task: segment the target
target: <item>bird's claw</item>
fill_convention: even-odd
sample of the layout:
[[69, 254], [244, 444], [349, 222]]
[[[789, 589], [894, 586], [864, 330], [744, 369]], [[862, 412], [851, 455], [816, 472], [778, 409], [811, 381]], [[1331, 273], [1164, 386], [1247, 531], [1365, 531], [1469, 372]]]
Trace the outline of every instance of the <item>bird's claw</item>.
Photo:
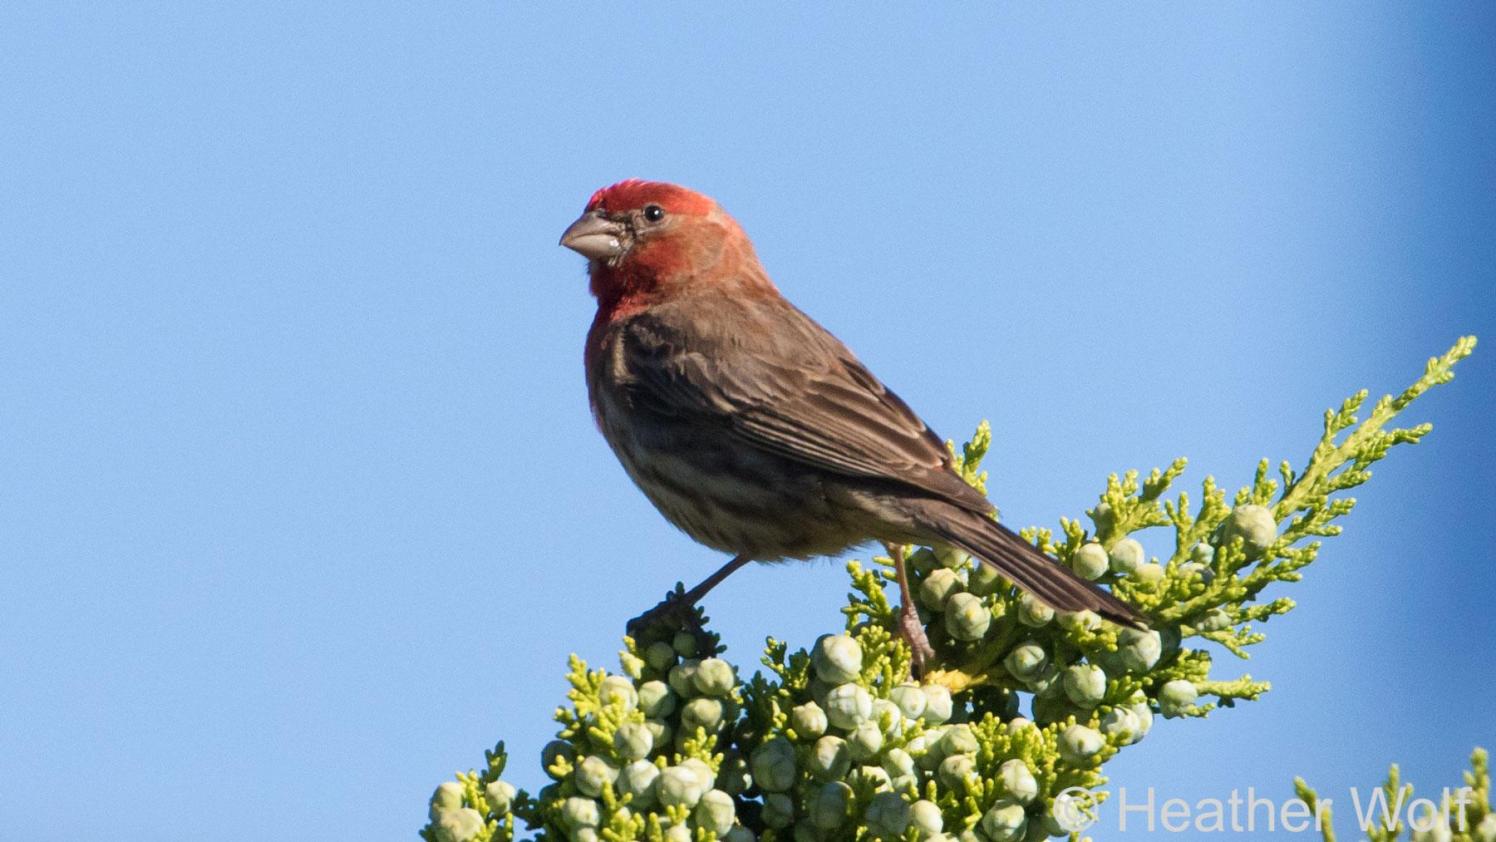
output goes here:
[[696, 634], [702, 631], [699, 619], [692, 603], [682, 599], [683, 595], [679, 590], [669, 592], [663, 600], [653, 608], [626, 622], [626, 634], [638, 640], [642, 633], [654, 626], [668, 624], [672, 630], [683, 630]]
[[922, 677], [929, 662], [935, 658], [935, 653], [918, 615], [917, 609], [911, 604], [906, 602], [901, 608], [898, 617], [898, 629], [901, 637], [911, 649], [911, 672], [914, 678]]

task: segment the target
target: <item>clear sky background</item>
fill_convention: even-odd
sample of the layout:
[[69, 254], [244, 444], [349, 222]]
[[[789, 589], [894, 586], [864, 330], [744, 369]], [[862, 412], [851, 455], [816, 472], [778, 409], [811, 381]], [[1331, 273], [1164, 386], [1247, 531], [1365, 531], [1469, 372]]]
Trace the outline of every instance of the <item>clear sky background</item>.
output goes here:
[[[1397, 760], [1424, 789], [1455, 783], [1473, 744], [1496, 747], [1492, 417], [1496, 361], [1496, 6], [1486, 4], [1037, 5], [906, 10], [847, 5], [706, 10], [691, 4], [212, 4], [3, 3], [0, 23], [0, 837], [36, 839], [412, 839], [434, 785], [507, 739], [519, 784], [535, 787], [568, 652], [612, 665], [624, 620], [723, 561], [666, 525], [634, 489], [591, 425], [580, 362], [590, 312], [582, 259], [555, 244], [593, 189], [631, 175], [678, 181], [715, 195], [743, 222], [783, 291], [847, 342], [945, 436], [961, 439], [984, 417], [995, 427], [990, 490], [1011, 524], [1052, 524], [1091, 505], [1109, 472], [1191, 456], [1190, 481], [1246, 482], [1258, 457], [1305, 459], [1325, 408], [1356, 389], [1399, 390], [1462, 332], [1487, 339], [1453, 384], [1420, 401], [1409, 420], [1436, 422], [1427, 444], [1393, 453], [1302, 584], [1273, 591], [1300, 601], [1246, 665], [1221, 655], [1220, 675], [1246, 671], [1275, 685], [1263, 700], [1198, 721], [1168, 722], [1108, 767], [1116, 784], [1194, 800], [1252, 786], [1281, 798], [1301, 773], [1339, 802]], [[840, 562], [741, 572], [707, 603], [736, 661], [752, 665], [767, 634], [805, 645], [840, 622]]]

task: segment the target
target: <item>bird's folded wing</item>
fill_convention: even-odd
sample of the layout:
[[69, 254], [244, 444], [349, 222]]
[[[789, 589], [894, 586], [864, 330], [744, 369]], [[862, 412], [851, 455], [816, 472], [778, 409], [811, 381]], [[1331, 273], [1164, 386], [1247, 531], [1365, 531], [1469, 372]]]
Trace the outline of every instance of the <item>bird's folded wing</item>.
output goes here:
[[[950, 469], [950, 456], [943, 441], [895, 394], [886, 388], [834, 337], [790, 305], [784, 303], [768, 313], [746, 310], [734, 336], [681, 335], [682, 324], [668, 318], [642, 323], [625, 338], [625, 364], [630, 376], [629, 392], [639, 408], [719, 427], [725, 434], [750, 445], [834, 473], [910, 486], [974, 511], [991, 512], [991, 504]], [[765, 317], [773, 320], [779, 340], [754, 341], [756, 322]]]

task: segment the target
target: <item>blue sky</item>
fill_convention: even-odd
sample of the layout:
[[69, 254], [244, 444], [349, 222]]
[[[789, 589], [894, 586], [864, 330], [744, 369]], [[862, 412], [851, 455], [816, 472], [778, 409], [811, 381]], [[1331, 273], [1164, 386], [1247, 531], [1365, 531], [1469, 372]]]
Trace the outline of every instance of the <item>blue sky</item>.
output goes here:
[[[986, 417], [996, 432], [990, 491], [1011, 524], [1052, 524], [1091, 505], [1108, 472], [1192, 457], [1191, 484], [1208, 473], [1240, 485], [1260, 457], [1305, 459], [1324, 409], [1355, 389], [1398, 390], [1462, 332], [1496, 339], [1496, 11], [1488, 4], [1033, 5], [920, 11], [832, 4], [759, 10], [581, 4], [567, 11], [488, 4], [10, 4], [0, 11], [0, 695], [0, 837], [145, 839], [412, 838], [434, 784], [507, 739], [520, 783], [535, 787], [568, 652], [611, 664], [625, 619], [722, 561], [658, 519], [591, 428], [581, 373], [581, 341], [591, 314], [581, 259], [554, 244], [594, 188], [631, 175], [679, 181], [716, 195], [744, 224], [783, 291], [845, 340], [944, 435], [960, 439]], [[1193, 800], [1252, 786], [1280, 797], [1298, 773], [1339, 799], [1396, 760], [1426, 789], [1454, 782], [1472, 745], [1496, 746], [1492, 413], [1496, 355], [1486, 346], [1412, 413], [1436, 432], [1378, 468], [1347, 528], [1290, 594], [1300, 602], [1240, 669], [1275, 683], [1268, 697], [1200, 722], [1169, 723], [1109, 767], [1115, 783]], [[803, 646], [837, 623], [846, 583], [839, 562], [741, 572], [707, 603], [736, 660], [751, 664], [769, 633]]]

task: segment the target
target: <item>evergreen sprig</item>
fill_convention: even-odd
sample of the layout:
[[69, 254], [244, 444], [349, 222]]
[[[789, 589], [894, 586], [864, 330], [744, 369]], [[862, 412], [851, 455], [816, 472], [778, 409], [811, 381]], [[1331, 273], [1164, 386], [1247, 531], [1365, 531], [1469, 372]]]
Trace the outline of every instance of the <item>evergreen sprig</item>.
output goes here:
[[[1430, 426], [1391, 427], [1398, 414], [1429, 388], [1450, 381], [1454, 364], [1474, 350], [1474, 338], [1462, 338], [1403, 393], [1378, 400], [1363, 420], [1364, 390], [1325, 414], [1322, 434], [1303, 469], [1261, 461], [1252, 482], [1230, 497], [1207, 475], [1196, 506], [1185, 491], [1169, 497], [1187, 462], [1111, 476], [1087, 518], [1060, 518], [1058, 530], [1029, 528], [1020, 533], [1081, 575], [1108, 587], [1150, 617], [1150, 631], [1114, 627], [1089, 612], [1056, 613], [966, 555], [944, 548], [918, 548], [909, 555], [911, 585], [936, 656], [922, 683], [910, 679], [910, 654], [896, 632], [892, 560], [852, 561], [844, 629], [800, 650], [770, 638], [762, 660], [765, 670], [742, 682], [700, 613], [653, 625], [625, 641], [618, 672], [595, 670], [573, 655], [557, 738], [543, 752], [542, 766], [553, 781], [531, 797], [503, 781], [503, 745], [488, 753], [486, 767], [438, 787], [422, 837], [432, 842], [510, 842], [522, 821], [537, 840], [696, 842], [961, 839], [1012, 842], [1069, 834], [1106, 795], [1102, 764], [1144, 738], [1158, 718], [1203, 717], [1215, 709], [1258, 698], [1270, 685], [1246, 675], [1218, 679], [1213, 673], [1215, 646], [1243, 659], [1265, 637], [1255, 627], [1294, 608], [1291, 598], [1261, 596], [1269, 586], [1297, 581], [1356, 501], [1343, 493], [1368, 480], [1371, 466], [1398, 445], [1418, 442]], [[952, 461], [969, 484], [983, 489], [990, 429], [984, 422]], [[1167, 550], [1150, 558], [1139, 536]]]
[[[1363, 804], [1355, 803], [1357, 828], [1371, 842], [1395, 842], [1406, 830], [1412, 842], [1496, 842], [1496, 813], [1492, 807], [1489, 756], [1484, 749], [1476, 748], [1470, 758], [1471, 769], [1463, 773], [1463, 788], [1443, 789], [1437, 802], [1430, 799], [1426, 805], [1415, 802], [1413, 784], [1403, 782], [1398, 764], [1390, 765], [1386, 782]], [[1321, 817], [1318, 826], [1323, 842], [1335, 842], [1333, 811], [1302, 778], [1294, 778], [1294, 787], [1298, 797], [1308, 805], [1310, 814]]]

